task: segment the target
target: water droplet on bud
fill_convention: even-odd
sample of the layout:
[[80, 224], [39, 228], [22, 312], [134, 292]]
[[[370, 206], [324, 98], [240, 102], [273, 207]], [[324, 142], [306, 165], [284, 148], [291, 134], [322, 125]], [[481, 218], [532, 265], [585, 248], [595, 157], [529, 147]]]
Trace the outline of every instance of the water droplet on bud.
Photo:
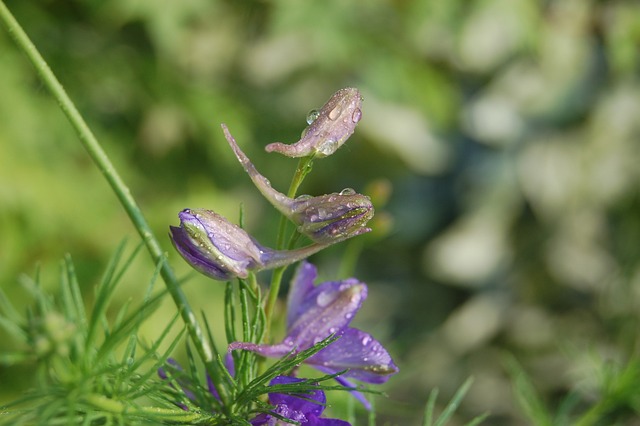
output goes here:
[[328, 139], [322, 143], [317, 147], [317, 151], [327, 156], [332, 154], [338, 147], [338, 142], [334, 140], [330, 139]]
[[339, 194], [343, 196], [349, 195], [353, 195], [357, 193], [356, 192], [354, 189], [350, 188], [346, 188], [341, 191], [340, 192]]
[[362, 111], [358, 108], [356, 108], [353, 113], [351, 118], [353, 123], [358, 123], [361, 119], [362, 115]]
[[342, 107], [338, 105], [339, 106], [337, 106], [329, 112], [328, 117], [329, 119], [334, 120], [338, 119], [340, 115], [342, 112]]
[[309, 112], [306, 117], [306, 121], [309, 125], [313, 123], [319, 116], [320, 112], [317, 110], [314, 109], [310, 111]]

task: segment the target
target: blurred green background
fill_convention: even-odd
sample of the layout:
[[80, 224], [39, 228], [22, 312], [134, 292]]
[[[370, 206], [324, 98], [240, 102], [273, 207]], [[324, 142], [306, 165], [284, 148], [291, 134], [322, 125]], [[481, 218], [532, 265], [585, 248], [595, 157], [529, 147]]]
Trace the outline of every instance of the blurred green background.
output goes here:
[[[248, 230], [266, 245], [273, 247], [278, 216], [253, 187], [224, 140], [218, 124], [226, 122], [244, 150], [277, 189], [284, 191], [297, 162], [262, 151], [267, 142], [298, 140], [308, 110], [321, 106], [337, 88], [357, 86], [364, 95], [363, 118], [349, 142], [330, 158], [317, 161], [301, 192], [317, 195], [352, 187], [369, 195], [390, 190], [388, 203], [377, 208], [377, 231], [361, 239], [363, 249], [354, 274], [370, 285], [369, 298], [355, 323], [385, 343], [402, 371], [383, 387], [390, 397], [377, 399], [379, 424], [418, 424], [429, 391], [438, 386], [444, 402], [470, 374], [476, 379], [455, 420], [460, 423], [488, 410], [492, 416], [487, 424], [527, 424], [513, 396], [504, 354], [514, 354], [552, 408], [571, 389], [586, 403], [596, 399], [601, 365], [623, 363], [638, 355], [640, 276], [640, 7], [638, 1], [432, 0], [294, 0], [232, 1], [190, 0], [14, 1], [6, 2], [44, 56], [115, 163], [166, 248], [172, 265], [183, 275], [189, 271], [165, 237], [182, 207], [210, 207], [234, 221], [243, 202]], [[71, 253], [89, 299], [110, 254], [124, 237], [137, 241], [134, 230], [100, 173], [91, 163], [67, 121], [4, 29], [0, 34], [0, 285], [19, 305], [29, 300], [19, 285], [21, 273], [32, 274], [40, 263], [43, 281], [55, 288], [61, 256]], [[221, 286], [195, 274], [185, 289], [221, 332]], [[0, 369], [0, 399], [5, 402], [29, 386], [33, 379], [28, 365]], [[141, 296], [153, 268], [142, 254], [119, 294], [123, 301]], [[343, 243], [313, 257], [324, 278], [334, 278], [348, 245]], [[152, 340], [175, 308], [167, 302], [144, 333]], [[12, 343], [1, 339], [0, 351]]]

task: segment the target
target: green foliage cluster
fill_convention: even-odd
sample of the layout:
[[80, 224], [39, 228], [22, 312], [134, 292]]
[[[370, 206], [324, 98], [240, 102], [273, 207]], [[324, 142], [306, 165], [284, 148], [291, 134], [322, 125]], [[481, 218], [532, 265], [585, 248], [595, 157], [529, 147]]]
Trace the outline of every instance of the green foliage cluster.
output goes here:
[[[163, 235], [183, 207], [211, 207], [233, 218], [240, 198], [245, 201], [247, 227], [261, 240], [277, 222], [268, 204], [249, 196], [249, 184], [223, 140], [218, 123], [226, 122], [277, 189], [285, 185], [282, 158], [257, 156], [267, 142], [297, 140], [307, 111], [318, 106], [339, 87], [357, 86], [364, 94], [363, 118], [356, 133], [328, 167], [319, 162], [304, 192], [327, 193], [347, 185], [371, 189], [394, 188], [385, 211], [376, 214], [394, 226], [383, 244], [363, 250], [358, 277], [376, 287], [362, 320], [378, 326], [377, 335], [394, 345], [404, 372], [387, 388], [391, 401], [380, 403], [378, 417], [401, 424], [417, 423], [430, 390], [438, 385], [449, 396], [470, 373], [476, 378], [460, 408], [464, 419], [489, 410], [493, 424], [512, 424], [534, 418], [540, 424], [571, 420], [586, 412], [584, 424], [613, 424], [638, 415], [637, 363], [640, 292], [640, 204], [638, 196], [640, 148], [640, 11], [637, 1], [523, 0], [296, 1], [53, 1], [47, 2], [7, 1], [96, 133], [141, 204], [156, 234]], [[71, 251], [83, 282], [90, 283], [123, 235], [134, 232], [100, 175], [91, 165], [61, 113], [5, 31], [0, 33], [0, 286], [11, 300], [24, 300], [16, 285], [18, 275], [42, 260], [44, 269]], [[205, 311], [221, 309], [224, 291], [196, 278], [190, 288]], [[2, 394], [28, 387], [34, 375], [14, 366], [0, 368]], [[130, 282], [147, 283], [149, 270], [132, 265]], [[321, 254], [317, 261], [331, 267], [342, 253], [337, 249]], [[144, 291], [131, 283], [119, 298], [139, 297]], [[178, 271], [188, 270], [162, 241]], [[9, 353], [14, 347], [1, 335], [0, 352]], [[505, 350], [515, 355], [521, 368], [504, 359]], [[153, 340], [162, 333], [149, 328]]]

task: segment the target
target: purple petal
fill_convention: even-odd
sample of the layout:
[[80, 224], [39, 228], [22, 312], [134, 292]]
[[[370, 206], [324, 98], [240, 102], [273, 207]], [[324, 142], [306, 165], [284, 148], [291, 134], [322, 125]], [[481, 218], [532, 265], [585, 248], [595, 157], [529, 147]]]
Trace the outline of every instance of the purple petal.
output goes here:
[[[315, 426], [351, 426], [348, 422], [336, 419], [324, 419], [320, 417], [326, 406], [326, 398], [325, 393], [321, 390], [315, 390], [307, 393], [298, 395], [273, 392], [269, 394], [269, 403], [276, 406], [272, 412], [289, 419], [298, 422], [302, 425]], [[275, 417], [267, 413], [262, 413], [249, 422], [255, 426], [281, 424]], [[278, 376], [271, 381], [270, 385], [288, 384], [302, 382], [302, 379], [286, 376]]]
[[303, 261], [298, 268], [294, 277], [291, 283], [291, 287], [288, 294], [287, 307], [287, 329], [289, 329], [298, 317], [304, 312], [303, 307], [303, 302], [308, 298], [307, 294], [311, 292], [314, 288], [314, 282], [317, 276], [317, 268], [310, 263]]
[[311, 357], [306, 362], [324, 372], [333, 374], [343, 370], [350, 369], [343, 376], [369, 383], [377, 384], [386, 382], [390, 376], [398, 372], [398, 368], [385, 348], [369, 334], [358, 329], [348, 328], [338, 340]]
[[[304, 414], [306, 418], [308, 415], [320, 416], [324, 410], [326, 405], [326, 396], [322, 390], [316, 390], [297, 396], [292, 394], [276, 393], [269, 393], [269, 400], [272, 405], [285, 405], [291, 410]], [[286, 376], [278, 376], [271, 381], [270, 385], [286, 384], [302, 382], [304, 380]]]
[[198, 271], [208, 276], [221, 280], [227, 280], [233, 277], [229, 272], [221, 268], [217, 265], [203, 257], [202, 255], [192, 243], [184, 229], [179, 227], [170, 226], [170, 237], [176, 249], [185, 260]]
[[292, 285], [291, 296], [288, 301], [288, 310], [293, 311], [288, 318], [288, 337], [299, 350], [307, 349], [323, 339], [334, 333], [338, 334], [349, 324], [367, 296], [367, 286], [355, 279], [323, 283], [317, 286], [313, 286], [312, 281], [315, 276], [315, 267], [309, 264], [303, 264]]

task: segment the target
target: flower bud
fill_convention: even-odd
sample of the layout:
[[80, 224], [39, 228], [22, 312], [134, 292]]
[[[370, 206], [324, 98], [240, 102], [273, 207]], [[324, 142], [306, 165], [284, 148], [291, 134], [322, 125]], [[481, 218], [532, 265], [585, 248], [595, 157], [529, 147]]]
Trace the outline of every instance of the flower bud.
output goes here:
[[340, 192], [316, 197], [302, 196], [297, 198], [290, 203], [290, 219], [298, 225], [298, 231], [318, 243], [335, 243], [372, 230], [364, 226], [374, 216], [374, 209], [369, 197], [357, 193], [349, 188]]
[[216, 280], [226, 281], [235, 277], [246, 278], [249, 272], [273, 268], [290, 264], [301, 260], [326, 247], [328, 244], [314, 244], [294, 250], [276, 250], [262, 246], [249, 235], [246, 231], [214, 212], [206, 209], [185, 209], [179, 213], [180, 227], [170, 227], [170, 236], [175, 247], [182, 257], [194, 268], [205, 275]]
[[210, 210], [200, 209], [185, 209], [179, 213], [180, 227], [170, 227], [172, 241], [177, 250], [186, 261], [198, 271], [212, 278], [219, 280], [228, 280], [236, 276], [246, 278], [249, 270], [255, 269], [262, 266], [262, 251], [260, 246], [241, 228], [229, 222], [223, 217]]
[[299, 141], [290, 145], [277, 142], [269, 144], [265, 148], [267, 152], [278, 152], [289, 157], [304, 157], [312, 155], [317, 158], [325, 157], [334, 153], [354, 132], [356, 126], [362, 117], [361, 106], [362, 98], [357, 88], [345, 88], [337, 91], [320, 110], [309, 114], [310, 122]]
[[221, 124], [226, 138], [240, 162], [258, 189], [271, 203], [279, 211], [298, 226], [298, 231], [316, 243], [325, 244], [332, 244], [363, 233], [371, 231], [364, 226], [373, 217], [374, 209], [369, 197], [357, 193], [351, 189], [346, 189], [340, 192], [314, 197], [304, 195], [294, 199], [288, 197], [272, 188], [268, 180], [260, 174], [252, 163], [239, 147], [226, 126]]

